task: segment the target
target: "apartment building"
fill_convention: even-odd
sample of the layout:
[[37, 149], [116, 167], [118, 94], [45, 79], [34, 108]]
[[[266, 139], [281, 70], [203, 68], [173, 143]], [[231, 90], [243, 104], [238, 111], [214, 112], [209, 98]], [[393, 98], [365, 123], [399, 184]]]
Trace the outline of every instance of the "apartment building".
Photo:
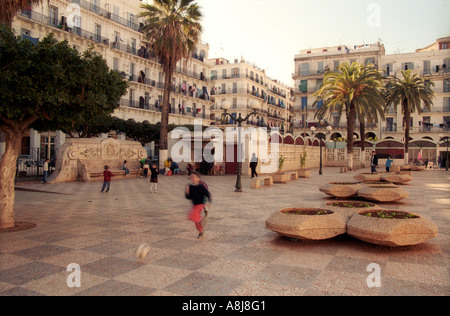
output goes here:
[[[371, 63], [386, 76], [392, 75], [401, 76], [401, 70], [411, 69], [416, 72], [427, 82], [433, 83], [436, 96], [433, 107], [429, 110], [424, 108], [421, 114], [413, 113], [410, 124], [411, 140], [426, 139], [438, 142], [441, 134], [450, 131], [450, 73], [449, 69], [450, 61], [450, 37], [438, 39], [435, 43], [411, 53], [393, 54], [386, 55], [384, 45], [379, 43], [349, 46], [339, 46], [302, 50], [295, 57], [295, 71], [293, 78], [295, 82], [294, 129], [297, 134], [308, 133], [311, 126], [324, 130], [330, 124], [333, 128], [331, 139], [346, 137], [346, 122], [345, 117], [332, 116], [331, 121], [318, 121], [315, 117], [316, 110], [323, 105], [319, 102], [316, 107], [311, 107], [316, 99], [313, 95], [319, 88], [323, 82], [324, 73], [328, 70], [336, 70], [343, 62], [366, 64]], [[379, 118], [378, 123], [370, 122], [366, 128], [366, 138], [381, 139], [392, 139], [400, 141], [404, 140], [404, 130], [403, 115], [400, 108], [392, 108], [386, 115], [385, 121]], [[358, 128], [354, 133], [360, 137]]]
[[[309, 134], [309, 130], [312, 126], [316, 127], [319, 131], [324, 131], [329, 124], [333, 127], [333, 133], [331, 139], [346, 137], [346, 123], [345, 118], [340, 118], [336, 115], [331, 119], [319, 121], [315, 116], [316, 111], [322, 106], [322, 102], [318, 102], [314, 107], [313, 104], [317, 98], [312, 95], [322, 86], [325, 71], [337, 70], [341, 64], [346, 62], [350, 63], [357, 62], [361, 64], [373, 64], [378, 68], [386, 49], [379, 43], [371, 44], [348, 46], [342, 45], [331, 47], [318, 48], [301, 50], [299, 54], [295, 56], [295, 70], [293, 76], [295, 89], [294, 92], [295, 99], [294, 104], [294, 131], [298, 134]], [[370, 123], [366, 127], [366, 132], [368, 136], [375, 137], [379, 127], [376, 123]], [[356, 134], [359, 138], [359, 131], [355, 131]]]
[[210, 78], [211, 86], [211, 97], [215, 103], [211, 109], [211, 120], [213, 125], [221, 127], [225, 127], [230, 124], [236, 124], [229, 118], [223, 118], [221, 104], [226, 101], [232, 106], [229, 112], [235, 119], [240, 113], [243, 118], [254, 111], [250, 109], [250, 103], [254, 100], [260, 104], [260, 108], [255, 115], [250, 118], [243, 124], [244, 126], [267, 127], [268, 130], [277, 129], [282, 133], [287, 133], [292, 132], [293, 113], [292, 88], [275, 79], [272, 79], [267, 76], [265, 70], [258, 67], [254, 64], [242, 59], [231, 62], [223, 58], [209, 59], [212, 68]]
[[[120, 101], [120, 106], [113, 114], [119, 118], [141, 122], [156, 123], [160, 121], [164, 81], [162, 67], [155, 55], [149, 48], [149, 44], [141, 30], [144, 21], [139, 17], [141, 0], [51, 0], [43, 1], [42, 5], [32, 7], [16, 15], [12, 25], [16, 34], [35, 42], [52, 32], [58, 41], [67, 40], [73, 47], [81, 52], [91, 47], [107, 61], [109, 67], [120, 72], [131, 83], [128, 92]], [[209, 44], [201, 42], [197, 47], [189, 59], [180, 61], [173, 77], [173, 88], [170, 103], [171, 116], [168, 123], [177, 125], [194, 124], [195, 119], [200, 119], [203, 125], [210, 125], [210, 108], [213, 103], [207, 92], [211, 90], [210, 73], [211, 68], [208, 62]], [[29, 139], [24, 140], [24, 147], [43, 148], [43, 152], [52, 152], [65, 142], [65, 135], [60, 132], [40, 136], [36, 131], [31, 131]]]

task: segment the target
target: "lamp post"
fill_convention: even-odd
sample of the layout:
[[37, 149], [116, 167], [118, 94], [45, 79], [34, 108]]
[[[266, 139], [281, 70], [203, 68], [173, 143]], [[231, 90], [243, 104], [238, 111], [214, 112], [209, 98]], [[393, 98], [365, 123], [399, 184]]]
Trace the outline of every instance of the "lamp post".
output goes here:
[[320, 154], [320, 162], [319, 175], [322, 175], [322, 164], [323, 166], [322, 159], [322, 141], [326, 141], [326, 136], [330, 134], [332, 130], [332, 128], [331, 126], [327, 126], [327, 131], [325, 134], [321, 133], [315, 133], [316, 129], [313, 125], [310, 129], [312, 133], [312, 135], [316, 136], [319, 140]]
[[442, 134], [439, 135], [440, 139], [440, 140], [444, 140], [445, 139], [447, 147], [446, 154], [446, 162], [445, 167], [446, 165], [446, 171], [450, 170], [449, 169], [448, 163], [449, 157], [448, 158], [449, 150], [449, 136], [445, 136]]
[[246, 122], [252, 115], [257, 115], [257, 111], [260, 107], [259, 103], [253, 99], [248, 106], [254, 111], [249, 114], [243, 119], [240, 112], [238, 118], [233, 117], [232, 115], [226, 112], [230, 109], [230, 103], [227, 101], [222, 102], [221, 108], [224, 110], [223, 119], [228, 115], [234, 123], [238, 123], [238, 138], [237, 161], [237, 178], [235, 188], [235, 192], [242, 192], [241, 176], [242, 174], [242, 147], [241, 136], [242, 122]]

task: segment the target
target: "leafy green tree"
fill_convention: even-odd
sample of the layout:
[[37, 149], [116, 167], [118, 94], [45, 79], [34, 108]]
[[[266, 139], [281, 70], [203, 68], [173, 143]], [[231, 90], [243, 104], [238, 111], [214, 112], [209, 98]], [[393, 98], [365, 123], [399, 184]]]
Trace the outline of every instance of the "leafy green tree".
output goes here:
[[169, 105], [172, 86], [172, 78], [177, 63], [184, 58], [189, 58], [197, 43], [199, 42], [202, 30], [200, 22], [202, 15], [199, 6], [192, 0], [154, 0], [152, 4], [141, 5], [142, 11], [140, 16], [145, 18], [145, 22], [142, 30], [150, 44], [152, 51], [156, 53], [162, 64], [163, 71], [165, 76], [161, 121], [160, 145], [160, 156], [163, 162], [167, 157], [168, 142], [169, 110]]
[[42, 40], [36, 46], [27, 40], [22, 40], [14, 35], [10, 29], [0, 25], [0, 129], [5, 135], [5, 152], [0, 162], [0, 228], [14, 227], [14, 188], [15, 168], [22, 139], [31, 127], [41, 130], [69, 130], [81, 121], [97, 116], [110, 114], [118, 107], [121, 96], [125, 94], [128, 85], [117, 72], [109, 70], [105, 60], [89, 51], [81, 55], [66, 42], [57, 42], [51, 34]]
[[347, 145], [348, 167], [353, 169], [353, 138], [357, 114], [362, 112], [363, 110], [369, 113], [379, 113], [384, 119], [384, 100], [382, 92], [382, 76], [371, 64], [364, 66], [355, 62], [351, 64], [347, 63], [341, 64], [337, 71], [330, 71], [326, 73], [321, 88], [313, 95], [318, 97], [314, 104], [315, 106], [319, 101], [323, 101], [322, 107], [316, 111], [315, 116], [322, 120], [328, 114], [331, 119], [333, 113], [337, 113], [340, 118], [345, 111], [347, 126]]
[[422, 103], [429, 111], [433, 104], [433, 100], [435, 97], [435, 93], [431, 87], [435, 85], [432, 83], [426, 84], [424, 80], [419, 77], [417, 73], [413, 73], [410, 69], [401, 72], [402, 77], [392, 76], [388, 77], [389, 81], [385, 84], [386, 112], [391, 107], [400, 105], [403, 113], [403, 121], [405, 132], [405, 164], [409, 164], [409, 143], [410, 133], [411, 113], [415, 113], [416, 111], [420, 114], [422, 111]]

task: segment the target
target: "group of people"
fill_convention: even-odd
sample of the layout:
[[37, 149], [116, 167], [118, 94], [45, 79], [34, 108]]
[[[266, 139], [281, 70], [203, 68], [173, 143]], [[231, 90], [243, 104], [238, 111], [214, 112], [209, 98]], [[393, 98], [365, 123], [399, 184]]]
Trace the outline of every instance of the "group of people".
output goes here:
[[[198, 239], [202, 239], [204, 235], [204, 228], [205, 220], [208, 215], [208, 209], [212, 199], [211, 194], [206, 183], [201, 179], [200, 175], [188, 167], [191, 183], [192, 184], [186, 186], [185, 193], [185, 198], [192, 201], [193, 206], [187, 217], [189, 220], [193, 221], [198, 232]], [[146, 179], [150, 170], [150, 193], [157, 193], [158, 178], [159, 172], [157, 165], [154, 163], [150, 163], [150, 159], [143, 162], [143, 168]], [[105, 164], [103, 173], [104, 179], [101, 192], [109, 192], [112, 179], [115, 175], [109, 170], [109, 166]], [[129, 170], [127, 166], [127, 161], [124, 162], [122, 167], [126, 174], [129, 174]], [[173, 166], [173, 160], [169, 168]]]

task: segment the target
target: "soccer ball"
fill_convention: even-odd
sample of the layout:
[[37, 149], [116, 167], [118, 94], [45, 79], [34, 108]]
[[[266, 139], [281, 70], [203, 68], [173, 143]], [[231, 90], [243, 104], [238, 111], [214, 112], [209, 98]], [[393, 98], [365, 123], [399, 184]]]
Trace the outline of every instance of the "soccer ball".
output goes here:
[[150, 251], [150, 246], [147, 244], [141, 244], [138, 248], [136, 252], [136, 257], [139, 259], [145, 259], [146, 257]]

